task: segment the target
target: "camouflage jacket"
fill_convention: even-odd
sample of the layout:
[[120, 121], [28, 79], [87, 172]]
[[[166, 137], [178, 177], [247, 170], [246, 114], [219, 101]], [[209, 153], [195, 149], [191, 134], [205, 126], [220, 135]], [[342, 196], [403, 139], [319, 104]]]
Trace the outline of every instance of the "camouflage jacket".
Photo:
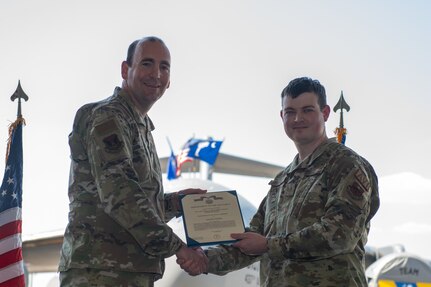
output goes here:
[[69, 139], [71, 154], [71, 166], [69, 184], [69, 221], [65, 232], [59, 267], [59, 271], [65, 271], [71, 268], [90, 268], [153, 273], [160, 277], [164, 270], [164, 258], [171, 256], [184, 244], [173, 232], [166, 222], [175, 216], [180, 216], [180, 209], [176, 193], [164, 194], [162, 183], [162, 174], [151, 131], [155, 128], [148, 116], [142, 117], [131, 102], [128, 95], [117, 86], [113, 96], [99, 102], [85, 105], [78, 110]]
[[300, 163], [297, 155], [291, 164], [270, 182], [270, 189], [250, 223], [250, 229], [268, 237], [268, 252], [258, 257], [245, 255], [231, 246], [221, 246], [207, 250], [210, 260], [209, 272], [222, 275], [230, 271], [238, 269], [260, 260], [260, 281], [262, 286], [367, 286], [365, 275], [365, 253], [364, 246], [367, 241], [370, 220], [375, 214], [379, 206], [377, 176], [369, 163], [350, 149], [330, 139], [323, 143], [308, 157]]

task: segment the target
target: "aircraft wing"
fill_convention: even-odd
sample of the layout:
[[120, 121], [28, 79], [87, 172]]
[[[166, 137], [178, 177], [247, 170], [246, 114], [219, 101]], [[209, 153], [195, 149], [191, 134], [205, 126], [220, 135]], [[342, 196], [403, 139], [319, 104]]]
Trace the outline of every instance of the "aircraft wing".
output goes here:
[[[260, 177], [272, 178], [280, 172], [285, 167], [272, 164], [262, 162], [239, 157], [222, 153], [219, 153], [216, 161], [213, 167], [213, 172], [220, 173], [249, 176]], [[199, 172], [200, 167], [199, 163], [199, 159], [196, 159], [192, 162], [187, 162], [182, 165], [183, 171], [192, 170], [195, 172]], [[160, 158], [160, 162], [162, 171], [166, 171], [167, 162], [168, 162], [169, 157]]]

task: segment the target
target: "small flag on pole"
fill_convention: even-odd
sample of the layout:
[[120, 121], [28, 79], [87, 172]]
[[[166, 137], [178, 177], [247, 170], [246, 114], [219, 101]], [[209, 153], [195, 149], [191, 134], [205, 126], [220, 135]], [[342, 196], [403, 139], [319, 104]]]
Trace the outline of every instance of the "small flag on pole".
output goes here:
[[21, 215], [22, 203], [22, 187], [23, 165], [22, 134], [22, 126], [25, 125], [25, 121], [22, 117], [21, 113], [20, 98], [28, 99], [28, 98], [22, 90], [19, 83], [17, 90], [11, 98], [12, 100], [19, 98], [18, 117], [16, 121], [9, 126], [9, 137], [6, 155], [6, 163], [4, 177], [0, 189], [0, 287], [25, 287], [24, 268], [22, 253], [22, 239], [21, 235], [22, 231], [22, 219]]
[[168, 180], [172, 180], [177, 178], [177, 159], [174, 153], [170, 142], [168, 138], [167, 139], [171, 152], [171, 154], [168, 160], [167, 167], [167, 178]]
[[172, 150], [171, 153], [171, 154], [168, 160], [167, 171], [167, 179], [170, 180], [177, 178], [177, 162], [176, 157], [173, 152]]
[[200, 139], [190, 138], [184, 145], [181, 152], [179, 154], [177, 160], [177, 176], [179, 176], [181, 172], [181, 166], [186, 162], [194, 161], [192, 159], [199, 159], [206, 162], [210, 165], [214, 165], [216, 160], [219, 153], [220, 148], [223, 141], [219, 141], [211, 139]]
[[177, 164], [176, 177], [179, 177], [181, 174], [181, 168], [184, 163], [193, 161], [193, 158], [192, 158], [188, 156], [190, 144], [192, 144], [196, 141], [195, 140], [194, 138], [190, 138], [183, 146], [180, 152], [177, 157], [176, 162]]
[[192, 145], [189, 146], [189, 151], [188, 155], [189, 157], [199, 159], [206, 162], [211, 165], [215, 165], [214, 164], [217, 158], [221, 145], [224, 141], [218, 141], [210, 139], [208, 140], [199, 140]]

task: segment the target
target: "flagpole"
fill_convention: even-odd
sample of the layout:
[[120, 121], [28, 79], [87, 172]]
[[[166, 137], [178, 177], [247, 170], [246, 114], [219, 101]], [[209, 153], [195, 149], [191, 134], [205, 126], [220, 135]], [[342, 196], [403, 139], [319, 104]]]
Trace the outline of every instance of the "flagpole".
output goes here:
[[169, 137], [166, 137], [168, 144], [170, 148], [171, 152], [173, 152], [173, 149], [171, 143], [169, 139]]
[[346, 138], [347, 130], [344, 126], [343, 111], [344, 109], [346, 112], [350, 111], [350, 107], [345, 100], [343, 96], [343, 91], [341, 91], [340, 99], [334, 107], [333, 110], [335, 112], [340, 109], [340, 121], [339, 125], [340, 126], [335, 129], [335, 135], [336, 133], [338, 143], [345, 144]]
[[15, 128], [20, 124], [26, 125], [25, 120], [22, 116], [21, 101], [21, 99], [23, 99], [27, 102], [29, 98], [22, 88], [19, 79], [18, 84], [18, 85], [15, 91], [10, 98], [12, 102], [18, 99], [17, 120], [16, 118], [15, 122], [11, 123], [9, 127], [9, 136], [7, 145], [6, 156], [6, 163], [9, 156], [12, 138], [12, 134]]
[[16, 121], [10, 124], [9, 129], [9, 135], [6, 154], [6, 163], [4, 175], [0, 188], [0, 242], [10, 242], [2, 247], [2, 251], [0, 255], [0, 260], [2, 267], [0, 270], [0, 286], [25, 287], [28, 280], [28, 274], [26, 273], [22, 251], [22, 192], [23, 160], [22, 137], [22, 126], [25, 122], [21, 113], [21, 99], [28, 100], [28, 96], [24, 92], [21, 87], [20, 82], [11, 99], [13, 101], [18, 98], [18, 111]]
[[18, 85], [15, 91], [11, 97], [11, 101], [13, 101], [18, 98], [18, 105], [17, 118], [22, 118], [21, 107], [21, 99], [23, 99], [26, 101], [28, 101], [28, 97], [21, 87], [20, 80], [18, 81]]

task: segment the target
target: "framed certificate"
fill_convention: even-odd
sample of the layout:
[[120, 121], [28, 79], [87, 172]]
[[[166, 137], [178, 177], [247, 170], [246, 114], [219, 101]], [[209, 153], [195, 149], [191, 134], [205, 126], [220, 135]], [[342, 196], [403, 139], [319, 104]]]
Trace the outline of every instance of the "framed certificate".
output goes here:
[[236, 191], [230, 191], [210, 192], [203, 194], [190, 194], [182, 196], [181, 201], [183, 212], [183, 219], [187, 244], [189, 246], [199, 246], [233, 242], [238, 241], [230, 237], [230, 233], [241, 233], [245, 232], [242, 214], [239, 204]]

